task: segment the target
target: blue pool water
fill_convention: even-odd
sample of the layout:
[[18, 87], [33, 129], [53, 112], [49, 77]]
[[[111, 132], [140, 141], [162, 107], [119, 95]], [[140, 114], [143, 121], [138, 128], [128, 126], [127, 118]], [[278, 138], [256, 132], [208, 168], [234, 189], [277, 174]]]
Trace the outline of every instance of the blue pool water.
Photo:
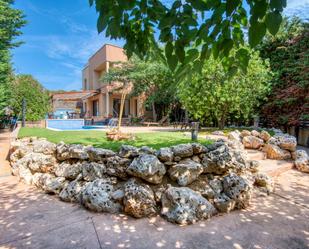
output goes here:
[[61, 131], [70, 130], [91, 130], [104, 129], [104, 127], [102, 126], [91, 126], [85, 125], [85, 123], [84, 119], [47, 119], [46, 122], [46, 127], [49, 129], [57, 130]]

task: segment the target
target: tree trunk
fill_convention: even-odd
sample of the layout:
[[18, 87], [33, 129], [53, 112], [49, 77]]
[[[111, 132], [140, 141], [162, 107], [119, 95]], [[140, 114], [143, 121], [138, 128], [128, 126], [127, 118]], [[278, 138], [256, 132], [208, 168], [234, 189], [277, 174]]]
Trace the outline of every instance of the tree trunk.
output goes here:
[[219, 129], [221, 129], [219, 130], [224, 129], [225, 123], [225, 119], [226, 119], [225, 115], [222, 115], [221, 119], [219, 120], [218, 121]]
[[156, 103], [152, 102], [152, 109], [153, 121], [156, 122], [157, 120], [157, 115], [155, 107], [155, 104]]
[[124, 106], [125, 101], [126, 93], [122, 93], [121, 99], [120, 112], [118, 122], [118, 131], [120, 131], [122, 119], [123, 112]]

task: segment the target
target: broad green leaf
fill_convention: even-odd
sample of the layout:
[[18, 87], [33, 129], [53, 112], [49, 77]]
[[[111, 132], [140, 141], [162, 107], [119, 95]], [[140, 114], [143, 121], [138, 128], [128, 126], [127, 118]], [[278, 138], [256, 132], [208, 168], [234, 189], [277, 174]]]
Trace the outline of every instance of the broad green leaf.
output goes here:
[[271, 9], [275, 9], [281, 11], [282, 11], [285, 6], [286, 8], [287, 2], [286, 0], [270, 0], [270, 7]]
[[167, 61], [170, 69], [172, 70], [170, 71], [174, 71], [176, 69], [178, 62], [177, 56], [175, 55], [170, 55], [172, 56], [167, 57]]
[[249, 43], [252, 48], [254, 47], [261, 42], [266, 32], [266, 25], [262, 22], [253, 22], [249, 28]]
[[273, 35], [275, 35], [278, 31], [280, 27], [281, 21], [282, 23], [282, 17], [280, 13], [276, 11], [277, 12], [271, 12], [267, 14], [265, 20], [266, 26], [269, 32]]

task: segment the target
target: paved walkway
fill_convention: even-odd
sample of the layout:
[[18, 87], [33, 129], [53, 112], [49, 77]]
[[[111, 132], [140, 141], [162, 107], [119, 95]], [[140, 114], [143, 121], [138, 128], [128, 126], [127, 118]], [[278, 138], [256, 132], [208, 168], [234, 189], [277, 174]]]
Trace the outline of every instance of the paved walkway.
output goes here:
[[[309, 175], [291, 169], [277, 177], [276, 192], [269, 197], [256, 196], [253, 200], [251, 207], [245, 210], [235, 211], [229, 214], [214, 217], [208, 221], [204, 221], [190, 226], [180, 226], [169, 223], [158, 216], [152, 218], [136, 219], [123, 215], [115, 215], [89, 212], [76, 204], [65, 203], [58, 200], [56, 196], [46, 195], [35, 188], [18, 182], [17, 177], [9, 176], [5, 173], [6, 165], [2, 166], [3, 160], [1, 158], [0, 175], [0, 249], [15, 248], [75, 248], [101, 249], [106, 248], [130, 248], [134, 249], [145, 248], [149, 249], [156, 248], [168, 248], [239, 249], [243, 248], [258, 249], [262, 248], [269, 249], [298, 249], [309, 248]], [[9, 136], [1, 134], [1, 149], [6, 148], [4, 141], [8, 141]]]
[[7, 130], [1, 130], [0, 128], [0, 177], [7, 176], [9, 176], [11, 173], [10, 166], [8, 160], [8, 153], [9, 151], [11, 138], [12, 134]]

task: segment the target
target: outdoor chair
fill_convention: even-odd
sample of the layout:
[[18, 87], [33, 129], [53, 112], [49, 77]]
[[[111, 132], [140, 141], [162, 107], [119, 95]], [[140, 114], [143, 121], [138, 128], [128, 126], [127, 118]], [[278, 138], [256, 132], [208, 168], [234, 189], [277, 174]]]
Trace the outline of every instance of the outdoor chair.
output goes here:
[[168, 121], [168, 115], [165, 116], [163, 116], [162, 119], [161, 119], [157, 122], [142, 122], [143, 125], [147, 125], [148, 128], [150, 125], [157, 126], [161, 126]]

